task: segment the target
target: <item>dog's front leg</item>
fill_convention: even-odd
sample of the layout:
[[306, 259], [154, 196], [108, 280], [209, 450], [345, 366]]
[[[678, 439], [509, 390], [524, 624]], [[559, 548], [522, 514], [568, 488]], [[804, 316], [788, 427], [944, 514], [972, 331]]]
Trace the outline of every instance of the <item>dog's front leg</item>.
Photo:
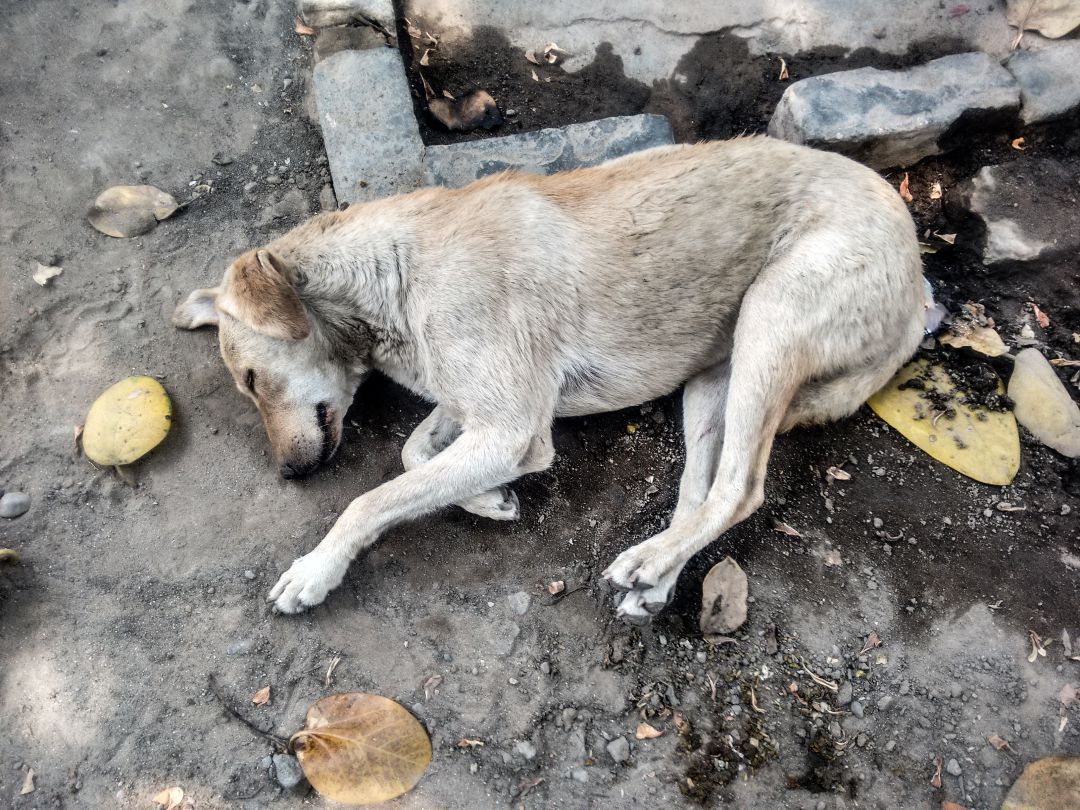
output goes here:
[[359, 497], [350, 504], [324, 539], [313, 551], [295, 561], [270, 592], [269, 598], [281, 612], [294, 613], [322, 602], [329, 591], [340, 584], [351, 561], [359, 551], [372, 544], [380, 534], [395, 524], [418, 517], [511, 481], [524, 469], [537, 469], [533, 456], [542, 455], [550, 462], [550, 441], [546, 436], [499, 428], [467, 428], [449, 447], [427, 462]]

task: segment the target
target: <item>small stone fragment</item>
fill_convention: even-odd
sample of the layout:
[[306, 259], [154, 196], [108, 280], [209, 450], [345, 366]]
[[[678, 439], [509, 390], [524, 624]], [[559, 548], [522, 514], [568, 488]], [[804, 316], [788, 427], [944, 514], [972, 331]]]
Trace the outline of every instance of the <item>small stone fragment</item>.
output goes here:
[[946, 764], [945, 768], [946, 772], [953, 776], [958, 777], [962, 775], [962, 769], [956, 758], [950, 758]]
[[0, 499], [0, 517], [10, 519], [16, 518], [27, 512], [30, 506], [31, 502], [30, 496], [20, 492], [6, 492]]
[[535, 758], [537, 752], [535, 747], [530, 741], [521, 740], [514, 743], [514, 749], [516, 753], [528, 761], [530, 761]]
[[303, 772], [296, 757], [288, 754], [274, 754], [273, 758], [274, 774], [276, 780], [280, 786], [288, 790], [296, 788], [304, 779]]
[[630, 746], [628, 740], [623, 736], [616, 737], [607, 744], [606, 749], [613, 761], [617, 764], [621, 764], [627, 762], [630, 756]]
[[513, 613], [520, 616], [525, 614], [528, 610], [531, 602], [531, 598], [529, 594], [523, 591], [519, 591], [514, 593], [509, 594], [507, 598], [508, 602]]

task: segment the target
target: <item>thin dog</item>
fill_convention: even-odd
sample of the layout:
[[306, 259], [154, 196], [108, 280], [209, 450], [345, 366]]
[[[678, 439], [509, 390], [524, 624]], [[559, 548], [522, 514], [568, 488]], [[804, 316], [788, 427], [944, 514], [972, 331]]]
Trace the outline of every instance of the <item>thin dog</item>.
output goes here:
[[457, 190], [432, 188], [320, 215], [234, 262], [217, 288], [196, 290], [177, 308], [173, 323], [183, 328], [218, 325], [222, 356], [239, 388], [259, 409], [283, 477], [301, 477], [331, 457], [341, 442], [343, 418], [364, 378], [377, 369], [436, 405], [403, 445], [404, 474], [354, 499], [316, 549], [294, 561], [268, 595], [279, 611], [293, 613], [318, 604], [340, 583], [352, 559], [391, 526], [452, 504], [498, 521], [518, 518], [519, 504], [507, 483], [552, 464], [552, 419], [627, 408], [683, 386], [686, 462], [669, 528], [619, 554], [603, 575], [624, 593], [617, 612], [631, 622], [644, 623], [670, 601], [679, 572], [691, 557], [761, 505], [767, 463], [776, 432], [848, 416], [895, 373], [921, 341], [926, 303], [914, 222], [897, 193], [875, 172], [843, 157], [762, 137], [657, 148], [593, 167], [547, 176], [505, 172]]

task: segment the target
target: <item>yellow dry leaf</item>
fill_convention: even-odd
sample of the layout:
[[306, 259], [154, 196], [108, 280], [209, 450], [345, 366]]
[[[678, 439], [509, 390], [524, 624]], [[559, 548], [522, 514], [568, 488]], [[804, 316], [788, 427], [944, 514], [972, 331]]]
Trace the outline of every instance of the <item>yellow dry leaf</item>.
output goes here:
[[258, 690], [253, 696], [251, 700], [252, 704], [259, 706], [268, 704], [270, 701], [270, 692], [271, 690], [269, 685], [268, 685]]
[[34, 783], [35, 773], [34, 769], [31, 768], [26, 771], [19, 795], [26, 795], [34, 792], [36, 788]]
[[290, 742], [307, 779], [320, 794], [331, 800], [355, 804], [368, 804], [386, 801], [407, 792], [419, 781], [431, 760], [431, 743], [423, 726], [401, 705], [385, 697], [363, 693], [343, 693], [322, 698], [309, 709], [305, 728], [293, 735]]
[[1049, 38], [1057, 38], [1065, 36], [1080, 25], [1080, 5], [1074, 0], [1006, 0], [1008, 24], [1020, 30], [1035, 30]]
[[789, 80], [790, 76], [788, 68], [786, 62], [783, 58], [780, 58], [780, 63], [781, 67], [778, 78], [779, 81], [785, 81]]
[[[964, 404], [957, 398], [954, 384], [945, 369], [922, 360], [916, 360], [901, 369], [887, 385], [868, 400], [868, 404], [875, 413], [907, 439], [932, 457], [974, 480], [989, 484], [1003, 486], [1011, 482], [1019, 469], [1020, 455], [1019, 436], [1015, 418], [1011, 413], [993, 411]], [[954, 415], [944, 414], [922, 395], [932, 391], [936, 398], [949, 401]], [[918, 377], [923, 390], [904, 386]], [[1004, 388], [998, 383], [998, 394], [1004, 394]]]
[[1002, 356], [1008, 353], [1008, 348], [998, 333], [992, 327], [975, 325], [959, 319], [954, 321], [949, 331], [940, 335], [938, 339], [941, 344], [955, 348], [967, 347], [990, 357]]
[[294, 31], [301, 36], [314, 36], [318, 33], [315, 29], [303, 22], [303, 21], [298, 15], [294, 19]]
[[83, 451], [91, 461], [106, 466], [131, 464], [155, 448], [167, 435], [171, 426], [172, 412], [171, 402], [162, 385], [149, 376], [128, 377], [105, 390], [93, 404], [86, 416], [82, 438]]
[[640, 740], [649, 739], [654, 739], [662, 736], [663, 732], [647, 723], [643, 722], [638, 724], [635, 735], [636, 739]]
[[152, 801], [167, 810], [174, 810], [180, 806], [184, 798], [184, 792], [179, 786], [164, 789], [154, 796]]
[[171, 216], [179, 207], [175, 199], [167, 193], [153, 186], [142, 185], [138, 186], [114, 186], [101, 193], [96, 199], [87, 216], [91, 225], [100, 232], [116, 238], [126, 238], [141, 235], [153, 230], [157, 222]]
[[19, 560], [18, 552], [9, 548], [0, 548], [0, 563], [17, 563]]

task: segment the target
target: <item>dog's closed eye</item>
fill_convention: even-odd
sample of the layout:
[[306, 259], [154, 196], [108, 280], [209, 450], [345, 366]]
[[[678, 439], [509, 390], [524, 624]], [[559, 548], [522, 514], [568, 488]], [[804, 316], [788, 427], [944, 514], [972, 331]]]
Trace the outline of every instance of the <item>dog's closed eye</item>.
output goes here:
[[255, 393], [255, 374], [254, 370], [250, 369], [246, 372], [245, 379], [245, 384], [248, 390], [253, 394]]

